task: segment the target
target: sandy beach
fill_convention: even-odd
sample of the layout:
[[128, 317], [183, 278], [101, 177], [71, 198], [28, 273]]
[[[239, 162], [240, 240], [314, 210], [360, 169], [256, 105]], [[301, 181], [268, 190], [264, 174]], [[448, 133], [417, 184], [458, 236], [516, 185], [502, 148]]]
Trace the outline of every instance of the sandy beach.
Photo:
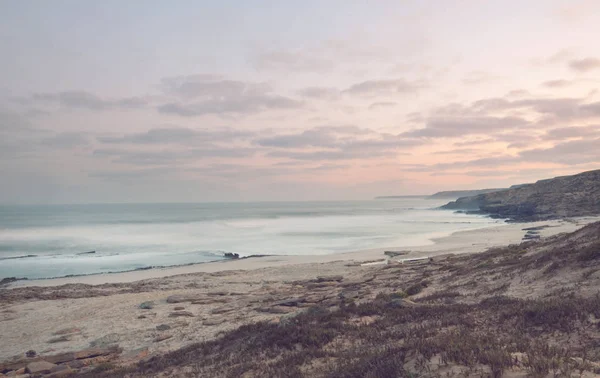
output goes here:
[[[401, 255], [389, 259], [383, 251], [402, 251], [393, 247], [325, 256], [276, 256], [105, 275], [98, 275], [34, 281], [19, 281], [1, 290], [0, 321], [1, 348], [0, 360], [9, 360], [32, 349], [43, 356], [95, 347], [100, 348], [118, 345], [122, 352], [119, 357], [121, 363], [132, 362], [214, 337], [221, 332], [252, 322], [264, 320], [277, 321], [300, 308], [337, 299], [344, 289], [361, 282], [368, 282], [377, 276], [385, 287], [385, 270], [389, 265], [405, 267], [404, 273], [409, 280], [414, 268], [431, 257], [482, 252], [493, 247], [519, 243], [527, 232], [524, 228], [537, 227], [542, 238], [575, 230], [600, 218], [586, 218], [528, 223], [514, 223], [478, 230], [459, 232], [434, 241], [431, 245], [413, 248]], [[360, 293], [360, 299], [372, 299], [377, 293], [375, 289]], [[302, 303], [291, 307], [285, 302], [302, 296]], [[350, 291], [343, 295], [359, 295]]]

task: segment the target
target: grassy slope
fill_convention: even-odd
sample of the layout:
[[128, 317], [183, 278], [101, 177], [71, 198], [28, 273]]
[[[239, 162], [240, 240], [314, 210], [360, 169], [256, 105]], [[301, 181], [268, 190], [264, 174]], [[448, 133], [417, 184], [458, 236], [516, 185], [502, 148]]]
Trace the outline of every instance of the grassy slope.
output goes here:
[[600, 298], [597, 293], [600, 279], [600, 223], [595, 223], [571, 234], [557, 236], [541, 242], [529, 242], [476, 255], [449, 258], [410, 268], [412, 273], [407, 275], [406, 267], [388, 266], [379, 273], [380, 278], [364, 284], [357, 291], [368, 289], [379, 294], [373, 299], [343, 299], [332, 309], [314, 307], [296, 316], [285, 316], [277, 323], [259, 323], [243, 326], [215, 340], [190, 346], [163, 356], [156, 357], [125, 370], [97, 370], [89, 376], [106, 376], [299, 377], [323, 377], [524, 376], [597, 376], [600, 372]]

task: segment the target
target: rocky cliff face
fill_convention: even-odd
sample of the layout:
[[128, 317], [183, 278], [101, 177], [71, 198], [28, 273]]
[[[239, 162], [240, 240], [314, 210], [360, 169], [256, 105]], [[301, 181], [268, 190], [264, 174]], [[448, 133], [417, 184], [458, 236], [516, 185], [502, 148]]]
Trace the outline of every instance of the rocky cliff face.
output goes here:
[[566, 176], [543, 180], [530, 184], [515, 187], [502, 191], [461, 198], [442, 207], [446, 209], [454, 209], [480, 211], [497, 218], [506, 218], [516, 221], [530, 221], [551, 219], [564, 217], [600, 215], [600, 170], [594, 170], [571, 176]]

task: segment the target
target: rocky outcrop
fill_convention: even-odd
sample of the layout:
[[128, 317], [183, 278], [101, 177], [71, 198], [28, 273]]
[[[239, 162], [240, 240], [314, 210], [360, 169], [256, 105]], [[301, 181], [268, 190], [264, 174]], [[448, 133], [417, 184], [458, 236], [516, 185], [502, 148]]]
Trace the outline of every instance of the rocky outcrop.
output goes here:
[[495, 218], [505, 218], [515, 221], [535, 221], [567, 217], [600, 215], [600, 170], [594, 170], [571, 176], [558, 177], [551, 179], [541, 180], [535, 183], [512, 187], [508, 190], [460, 198], [441, 207], [447, 209], [474, 211], [479, 211]]

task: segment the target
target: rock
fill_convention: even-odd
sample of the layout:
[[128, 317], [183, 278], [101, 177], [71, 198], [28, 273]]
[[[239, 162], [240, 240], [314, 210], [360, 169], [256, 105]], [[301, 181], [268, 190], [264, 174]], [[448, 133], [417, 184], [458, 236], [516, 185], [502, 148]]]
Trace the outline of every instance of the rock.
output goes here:
[[175, 303], [192, 302], [196, 300], [203, 299], [201, 298], [196, 296], [184, 295], [172, 295], [167, 298], [167, 303]]
[[72, 328], [68, 328], [62, 329], [53, 333], [53, 335], [63, 335], [76, 333], [80, 333], [82, 331], [78, 328], [74, 328], [74, 327]]
[[237, 253], [226, 252], [225, 254], [224, 252], [224, 256], [225, 258], [234, 259], [239, 259], [239, 254]]
[[157, 326], [156, 325], [156, 329], [159, 331], [163, 331], [171, 329], [171, 326], [170, 326], [166, 324], [162, 324]]
[[74, 353], [72, 352], [66, 352], [68, 353], [63, 353], [55, 355], [49, 356], [45, 356], [44, 359], [49, 362], [51, 362], [55, 364], [60, 364], [73, 361], [76, 359]]
[[178, 306], [173, 309], [176, 311], [184, 310], [186, 308], [182, 306]]
[[305, 300], [304, 298], [293, 298], [289, 299], [276, 302], [272, 305], [277, 306], [282, 306], [295, 307], [297, 306]]
[[55, 343], [66, 342], [71, 340], [71, 337], [68, 335], [64, 335], [59, 337], [53, 338], [47, 341], [47, 343]]
[[21, 368], [15, 371], [16, 376], [17, 375], [21, 375], [26, 374], [26, 368]]
[[160, 342], [171, 338], [174, 336], [167, 334], [163, 335], [161, 335], [155, 338], [154, 341], [155, 342]]
[[38, 353], [34, 350], [29, 350], [25, 353], [26, 357], [32, 358], [36, 356], [37, 354]]
[[406, 255], [410, 253], [407, 251], [384, 251], [384, 255], [391, 257]]
[[195, 317], [193, 316], [195, 315], [188, 311], [178, 311], [174, 312], [169, 313], [169, 317]]
[[297, 310], [291, 307], [281, 306], [273, 306], [271, 307], [263, 307], [257, 308], [257, 311], [260, 312], [275, 314], [285, 314], [296, 311]]
[[141, 315], [136, 318], [138, 319], [144, 319], [148, 318], [144, 315]]
[[77, 359], [83, 359], [101, 356], [105, 356], [121, 351], [117, 348], [113, 347], [114, 348], [90, 348], [79, 351], [73, 353], [76, 360]]
[[339, 275], [336, 275], [332, 276], [318, 276], [316, 280], [316, 282], [339, 282], [343, 280], [343, 276]]
[[149, 309], [153, 309], [155, 304], [154, 303], [153, 301], [148, 301], [141, 303], [139, 306], [140, 309], [149, 310]]
[[111, 333], [90, 342], [90, 347], [99, 348], [104, 348], [115, 345], [116, 344], [120, 341], [121, 337], [120, 335], [115, 333]]
[[226, 303], [230, 302], [230, 300], [226, 298], [205, 298], [203, 299], [198, 299], [191, 302], [191, 304], [199, 305], [203, 305], [217, 303]]
[[26, 368], [26, 372], [30, 374], [46, 374], [51, 372], [52, 368], [53, 368], [58, 365], [42, 360], [39, 360], [41, 361], [32, 362], [28, 364]]
[[227, 291], [214, 291], [206, 294], [206, 295], [211, 296], [225, 296], [229, 295], [229, 292]]
[[236, 310], [236, 309], [237, 308], [224, 306], [225, 307], [221, 307], [211, 310], [211, 314], [221, 314], [230, 312]]
[[45, 378], [52, 378], [65, 377], [74, 374], [74, 371], [69, 366], [65, 365], [58, 365], [52, 369], [51, 370], [50, 374], [45, 376]]
[[221, 324], [225, 322], [227, 320], [223, 318], [216, 318], [214, 319], [210, 319], [204, 320], [202, 324], [206, 326], [213, 326]]

